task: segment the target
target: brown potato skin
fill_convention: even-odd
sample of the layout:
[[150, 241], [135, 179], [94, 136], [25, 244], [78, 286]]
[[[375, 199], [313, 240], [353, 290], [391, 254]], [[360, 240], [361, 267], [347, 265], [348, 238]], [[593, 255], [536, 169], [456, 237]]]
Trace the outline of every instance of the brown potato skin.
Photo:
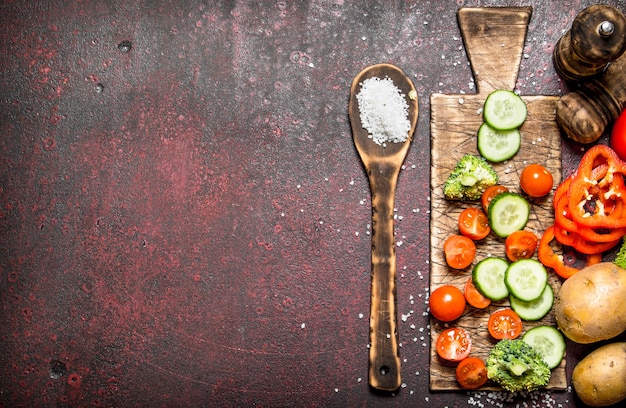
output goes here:
[[617, 403], [626, 398], [626, 342], [618, 342], [603, 346], [593, 351], [576, 365], [572, 374], [572, 383], [575, 390], [580, 399], [586, 404], [590, 406], [597, 407], [609, 406]]
[[558, 326], [565, 336], [577, 343], [587, 344], [613, 338], [626, 330], [626, 269], [621, 268], [610, 262], [603, 262], [585, 268], [564, 281], [555, 299], [555, 315]]

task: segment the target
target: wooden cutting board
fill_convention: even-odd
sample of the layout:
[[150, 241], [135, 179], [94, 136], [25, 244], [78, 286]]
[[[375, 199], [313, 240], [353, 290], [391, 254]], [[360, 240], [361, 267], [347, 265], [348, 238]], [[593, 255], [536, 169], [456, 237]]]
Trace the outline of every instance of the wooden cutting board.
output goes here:
[[[470, 206], [480, 206], [479, 202], [466, 203], [446, 200], [443, 196], [443, 184], [460, 158], [467, 153], [478, 154], [476, 143], [477, 130], [483, 121], [482, 107], [487, 95], [495, 89], [514, 89], [520, 65], [528, 25], [532, 12], [532, 7], [510, 8], [463, 8], [458, 11], [458, 21], [477, 87], [477, 94], [444, 95], [436, 94], [431, 95], [431, 244], [430, 293], [443, 284], [452, 284], [462, 290], [473, 266], [487, 256], [498, 256], [506, 258], [503, 241], [492, 235], [477, 243], [478, 253], [473, 265], [462, 271], [448, 268], [443, 255], [443, 244], [447, 237], [458, 232], [457, 220], [461, 211]], [[500, 183], [519, 193], [519, 175], [526, 165], [533, 162], [542, 164], [553, 173], [555, 187], [561, 180], [561, 167], [560, 132], [555, 120], [556, 96], [522, 96], [528, 107], [527, 121], [521, 126], [522, 146], [516, 156], [507, 162], [493, 165], [499, 176]], [[494, 303], [483, 311], [468, 305], [465, 314], [457, 321], [445, 324], [431, 317], [430, 389], [434, 391], [460, 390], [455, 378], [455, 364], [450, 364], [438, 358], [434, 345], [440, 332], [450, 326], [459, 326], [469, 330], [473, 340], [472, 355], [486, 358], [494, 343], [486, 328], [489, 314], [495, 310], [510, 305], [508, 300]], [[552, 192], [548, 197], [530, 200], [532, 209], [530, 219], [526, 229], [535, 232], [539, 238], [545, 229], [553, 223]], [[551, 380], [547, 388], [563, 390], [567, 387], [564, 359], [560, 366], [553, 370]], [[539, 322], [524, 322], [524, 331], [540, 324], [556, 325], [552, 312]], [[560, 286], [560, 280], [550, 271], [550, 283], [556, 291]], [[483, 389], [497, 390], [497, 386], [489, 383]]]

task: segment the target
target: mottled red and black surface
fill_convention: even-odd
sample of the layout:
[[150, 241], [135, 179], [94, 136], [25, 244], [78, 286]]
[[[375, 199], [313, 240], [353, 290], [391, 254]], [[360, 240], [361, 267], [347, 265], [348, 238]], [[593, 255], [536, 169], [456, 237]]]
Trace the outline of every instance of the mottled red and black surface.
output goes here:
[[[485, 395], [428, 392], [428, 320], [426, 309], [429, 264], [429, 94], [476, 92], [455, 17], [459, 6], [521, 5], [517, 1], [371, 2], [333, 0], [315, 1], [44, 1], [4, 0], [0, 6], [0, 407], [378, 406], [465, 406], [472, 397], [487, 405], [498, 403]], [[398, 300], [403, 386], [394, 398], [372, 394], [367, 384], [370, 242], [370, 189], [353, 144], [346, 112], [350, 81], [365, 66], [382, 62], [395, 63], [414, 80], [420, 99], [420, 122], [397, 189]], [[523, 94], [559, 95], [566, 90], [551, 66], [552, 47], [589, 1], [528, 1], [534, 7], [517, 87]], [[564, 140], [564, 175], [576, 166], [582, 147]], [[546, 403], [569, 405], [577, 402], [572, 392], [545, 394]], [[576, 362], [588, 349], [572, 347], [567, 362]], [[606, 1], [625, 10], [624, 0]]]

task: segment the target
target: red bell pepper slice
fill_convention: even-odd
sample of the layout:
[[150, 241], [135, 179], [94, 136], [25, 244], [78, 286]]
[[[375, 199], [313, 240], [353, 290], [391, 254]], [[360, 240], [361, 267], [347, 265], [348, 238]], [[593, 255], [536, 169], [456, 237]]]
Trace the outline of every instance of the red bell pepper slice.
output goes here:
[[[555, 227], [553, 225], [547, 228], [539, 242], [538, 255], [539, 260], [543, 265], [552, 269], [560, 276], [565, 279], [570, 277], [579, 271], [579, 269], [564, 264], [563, 255], [558, 255], [552, 250], [551, 243], [555, 238]], [[587, 254], [585, 264], [588, 266], [602, 261], [602, 257], [601, 253]]]
[[[595, 228], [626, 228], [626, 189], [623, 178], [626, 173], [626, 162], [622, 161], [610, 147], [603, 145], [594, 145], [583, 157], [577, 171], [572, 178], [568, 191], [570, 212], [572, 220], [583, 226]], [[606, 173], [596, 170], [603, 165], [607, 166]]]

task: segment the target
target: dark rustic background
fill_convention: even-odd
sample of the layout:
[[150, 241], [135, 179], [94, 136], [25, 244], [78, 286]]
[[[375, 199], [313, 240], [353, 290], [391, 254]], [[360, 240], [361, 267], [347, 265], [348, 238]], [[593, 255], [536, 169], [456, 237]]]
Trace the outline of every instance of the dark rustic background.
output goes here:
[[[554, 71], [550, 58], [554, 45], [589, 1], [252, 1], [46, 1], [4, 0], [0, 5], [0, 345], [0, 407], [20, 407], [405, 406], [464, 406], [476, 401], [490, 407], [504, 402], [502, 394], [428, 393], [429, 338], [426, 305], [429, 264], [429, 94], [476, 92], [455, 16], [459, 7], [531, 5], [533, 10], [517, 86], [522, 94], [560, 95], [567, 90]], [[352, 79], [363, 67], [380, 62], [396, 64], [413, 79], [420, 97], [419, 124], [397, 189], [398, 299], [403, 385], [396, 397], [383, 397], [370, 392], [367, 381], [370, 245], [370, 197], [367, 179], [352, 142], [347, 113], [348, 92]], [[556, 407], [580, 404], [571, 391], [534, 394], [503, 403]], [[563, 140], [564, 174], [571, 172], [581, 155], [581, 146]], [[568, 343], [568, 371], [588, 350]], [[626, 12], [624, 0], [606, 1]]]

